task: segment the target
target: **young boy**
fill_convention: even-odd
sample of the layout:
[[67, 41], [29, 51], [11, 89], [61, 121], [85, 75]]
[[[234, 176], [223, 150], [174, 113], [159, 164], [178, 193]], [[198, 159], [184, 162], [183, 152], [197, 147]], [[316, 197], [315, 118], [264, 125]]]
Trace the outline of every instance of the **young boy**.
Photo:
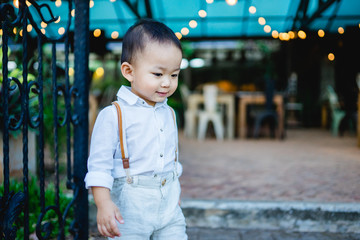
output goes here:
[[120, 106], [122, 114], [122, 124], [125, 142], [124, 150], [129, 158], [129, 166], [122, 160], [119, 133], [118, 113], [115, 105], [106, 107], [99, 113], [93, 130], [88, 161], [88, 172], [85, 178], [86, 187], [91, 188], [97, 208], [97, 222], [99, 232], [105, 236], [118, 239], [149, 239], [180, 240], [187, 239], [185, 219], [179, 205], [180, 191], [179, 176], [182, 172], [182, 167], [177, 161], [177, 150], [178, 140], [175, 116], [171, 108], [167, 104], [167, 97], [171, 96], [177, 88], [182, 56], [182, 50], [180, 42], [172, 31], [162, 23], [151, 20], [141, 20], [129, 28], [124, 37], [121, 70], [123, 75], [131, 84], [131, 89], [122, 85], [117, 94], [117, 102]]

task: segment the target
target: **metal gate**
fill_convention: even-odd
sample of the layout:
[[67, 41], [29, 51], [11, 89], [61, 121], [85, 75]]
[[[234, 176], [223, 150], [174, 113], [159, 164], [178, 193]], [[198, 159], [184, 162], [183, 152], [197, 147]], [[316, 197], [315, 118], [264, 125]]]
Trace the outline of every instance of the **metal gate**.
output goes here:
[[[89, 83], [88, 59], [89, 51], [89, 1], [79, 0], [72, 0], [64, 1], [68, 6], [68, 10], [65, 16], [54, 16], [51, 7], [43, 2], [32, 0], [6, 1], [2, 0], [0, 6], [0, 24], [2, 60], [1, 89], [1, 113], [0, 118], [2, 126], [1, 130], [3, 137], [3, 157], [2, 161], [3, 173], [3, 185], [0, 202], [0, 239], [19, 239], [19, 231], [24, 239], [30, 239], [33, 234], [39, 239], [88, 239], [88, 193], [84, 186], [84, 177], [86, 173], [86, 164], [88, 152], [88, 105]], [[10, 168], [13, 160], [9, 154], [12, 147], [9, 142], [14, 132], [20, 132], [22, 140], [22, 146], [16, 149], [22, 157], [22, 170], [20, 180], [21, 189], [14, 189]], [[49, 25], [54, 24], [61, 18], [68, 19], [63, 34], [55, 38], [47, 36], [40, 25], [36, 23], [32, 15], [33, 11], [41, 17], [43, 23]], [[36, 132], [36, 166], [37, 170], [35, 184], [29, 174], [29, 131]], [[11, 49], [21, 55], [18, 67], [18, 75], [14, 77], [9, 58], [9, 46], [17, 46], [17, 50]], [[45, 147], [49, 140], [51, 134], [53, 154], [50, 154], [50, 163], [53, 167], [53, 172], [47, 173], [45, 162], [49, 162], [45, 157]], [[58, 58], [56, 49], [61, 45], [64, 53], [63, 67], [59, 68], [57, 64]], [[48, 67], [45, 66], [44, 45], [50, 46], [51, 52]], [[73, 81], [69, 78], [71, 46], [73, 46], [73, 64], [74, 74]], [[65, 182], [67, 195], [62, 191], [61, 182]], [[60, 158], [64, 161], [65, 169], [61, 172]], [[69, 202], [64, 201], [62, 197], [70, 195]], [[48, 189], [53, 185], [53, 190], [48, 196]], [[30, 222], [34, 214], [36, 219], [36, 223]], [[33, 185], [38, 187], [38, 192], [34, 193]], [[31, 204], [38, 198], [37, 207]], [[64, 137], [65, 141], [60, 141], [60, 132]], [[28, 33], [29, 28], [33, 28], [33, 34]], [[71, 31], [71, 24], [74, 24], [75, 31]], [[39, 209], [37, 213], [32, 213], [34, 209]], [[74, 9], [76, 14], [73, 18], [72, 13]], [[65, 148], [59, 147], [62, 142]], [[51, 109], [50, 113], [45, 109]]]

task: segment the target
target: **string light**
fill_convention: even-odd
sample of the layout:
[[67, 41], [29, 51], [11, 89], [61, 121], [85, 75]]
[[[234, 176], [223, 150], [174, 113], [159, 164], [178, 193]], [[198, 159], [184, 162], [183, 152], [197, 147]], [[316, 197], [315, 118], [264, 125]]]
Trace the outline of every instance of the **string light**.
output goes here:
[[14, 0], [13, 3], [13, 4], [15, 8], [19, 8], [19, 1], [18, 0]]
[[338, 29], [338, 33], [341, 34], [345, 33], [344, 32], [344, 28], [343, 27], [339, 27]]
[[266, 23], [266, 21], [264, 17], [259, 17], [258, 19], [258, 23], [261, 25], [265, 25]]
[[274, 38], [278, 38], [279, 36], [279, 35], [278, 31], [274, 30], [272, 32], [272, 37]]
[[62, 1], [60, 0], [56, 0], [55, 3], [56, 7], [60, 7], [62, 5]]
[[195, 20], [191, 20], [189, 23], [189, 26], [192, 28], [196, 28], [198, 24], [197, 23]]
[[101, 34], [101, 30], [99, 29], [95, 29], [93, 33], [94, 37], [99, 37]]
[[199, 10], [198, 14], [201, 18], [205, 18], [207, 15], [206, 11], [204, 10]]
[[28, 24], [27, 27], [27, 31], [30, 32], [31, 32], [33, 28], [31, 24]]
[[181, 33], [183, 36], [187, 36], [185, 35], [189, 34], [189, 29], [186, 27], [185, 27], [181, 29]]
[[71, 16], [74, 17], [75, 15], [75, 9], [72, 9], [71, 12]]
[[47, 26], [47, 24], [46, 23], [42, 21], [40, 25], [41, 25], [42, 28], [46, 28]]
[[116, 31], [112, 32], [111, 35], [112, 39], [117, 39], [119, 37], [119, 33]]
[[205, 1], [209, 4], [211, 4], [215, 1], [213, 0], [207, 0]]
[[91, 9], [94, 5], [94, 1], [92, 0], [90, 0], [89, 5], [89, 6]]
[[283, 41], [289, 41], [290, 39], [289, 34], [284, 32], [279, 34], [279, 39]]
[[318, 36], [320, 37], [324, 37], [325, 35], [325, 34], [324, 30], [320, 29], [318, 31]]
[[237, 0], [226, 0], [226, 3], [231, 6], [235, 5], [237, 2]]
[[290, 39], [294, 39], [295, 37], [295, 32], [291, 31], [289, 31], [288, 34], [290, 38]]
[[249, 7], [249, 12], [252, 14], [256, 13], [256, 7], [252, 6]]
[[44, 29], [39, 30], [43, 33], [41, 34], [44, 34], [45, 36], [46, 30]]
[[59, 35], [63, 35], [65, 32], [65, 28], [64, 27], [60, 27], [58, 30]]
[[306, 38], [306, 33], [302, 30], [301, 29], [298, 33], [299, 38], [304, 39]]
[[175, 33], [175, 34], [178, 39], [180, 40], [182, 38], [182, 34], [178, 32]]
[[269, 25], [265, 25], [264, 27], [264, 31], [267, 33], [269, 33], [271, 31], [271, 27]]
[[332, 53], [330, 53], [328, 54], [328, 58], [330, 61], [334, 61], [335, 57], [336, 56]]

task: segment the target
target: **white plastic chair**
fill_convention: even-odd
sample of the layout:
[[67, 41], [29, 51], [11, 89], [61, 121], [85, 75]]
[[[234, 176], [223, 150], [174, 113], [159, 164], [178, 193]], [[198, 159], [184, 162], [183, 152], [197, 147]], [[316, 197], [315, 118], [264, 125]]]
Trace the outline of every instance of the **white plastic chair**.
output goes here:
[[333, 88], [329, 85], [327, 87], [327, 92], [331, 114], [332, 121], [331, 123], [331, 127], [332, 133], [334, 136], [338, 136], [339, 129], [341, 122], [344, 118], [346, 113], [345, 112], [344, 110], [341, 110], [337, 95]]
[[184, 113], [184, 132], [185, 136], [191, 138], [195, 137], [196, 133], [196, 120], [198, 113], [199, 112], [188, 110], [188, 99], [191, 93], [188, 87], [184, 84], [183, 84], [181, 85], [180, 86], [180, 91], [185, 110]]
[[217, 140], [224, 140], [224, 127], [222, 117], [222, 111], [218, 109], [217, 97], [218, 93], [218, 89], [216, 85], [206, 85], [203, 87], [204, 103], [204, 110], [199, 112], [199, 116], [198, 139], [202, 141], [205, 137], [208, 123], [210, 120], [213, 123]]

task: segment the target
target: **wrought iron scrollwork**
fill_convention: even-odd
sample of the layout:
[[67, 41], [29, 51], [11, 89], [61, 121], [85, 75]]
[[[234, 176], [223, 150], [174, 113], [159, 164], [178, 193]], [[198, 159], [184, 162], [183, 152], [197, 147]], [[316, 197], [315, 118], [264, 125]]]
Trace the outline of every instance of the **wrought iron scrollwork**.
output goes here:
[[[33, 112], [37, 112], [37, 114], [31, 115], [32, 113], [32, 111], [29, 111], [30, 117], [29, 115], [28, 121], [29, 125], [34, 129], [39, 127], [40, 123], [40, 112], [35, 110]], [[28, 87], [29, 92], [26, 94], [30, 95], [30, 91], [31, 92], [36, 95], [38, 100], [40, 97], [40, 93], [39, 89], [40, 87], [38, 82], [34, 81], [30, 81]], [[30, 104], [29, 108], [34, 107], [34, 105], [33, 107], [30, 101], [29, 106]], [[36, 98], [33, 98], [33, 100], [36, 100]]]
[[16, 239], [16, 234], [17, 228], [13, 225], [15, 221], [20, 214], [22, 210], [25, 197], [25, 196], [22, 192], [18, 192], [16, 193], [12, 192], [7, 195], [0, 197], [0, 232], [1, 234], [0, 239], [2, 239], [11, 240]]
[[[9, 91], [9, 98], [10, 102], [9, 103], [10, 113], [12, 113], [9, 117], [9, 130], [16, 131], [14, 130], [19, 130], [22, 125], [23, 119], [24, 118], [23, 111], [17, 112], [11, 112], [12, 110], [16, 110], [16, 105], [20, 105], [21, 101], [21, 97], [23, 96], [22, 84], [19, 79], [18, 79], [14, 77], [10, 77], [8, 83], [9, 83], [8, 87]], [[12, 82], [16, 83], [11, 85], [11, 81]]]
[[[60, 240], [65, 238], [65, 228], [66, 218], [79, 195], [79, 188], [78, 183], [74, 183], [73, 177], [71, 153], [71, 125], [78, 125], [81, 118], [73, 109], [72, 105], [80, 96], [76, 86], [71, 86], [69, 82], [69, 35], [72, 18], [71, 13], [73, 9], [73, 0], [68, 0], [68, 17], [64, 33], [58, 37], [51, 37], [44, 35], [28, 8], [32, 7], [43, 22], [50, 24], [55, 22], [60, 18], [54, 15], [50, 6], [46, 3], [39, 4], [39, 1], [31, 0], [19, 0], [19, 9], [15, 10], [13, 5], [8, 3], [0, 3], [0, 27], [3, 31], [2, 41], [3, 61], [3, 78], [1, 95], [3, 108], [4, 150], [4, 192], [0, 200], [0, 239], [15, 239], [17, 229], [12, 225], [22, 210], [24, 213], [24, 239], [29, 239], [29, 214], [28, 203], [29, 199], [28, 178], [28, 161], [27, 152], [28, 137], [27, 135], [28, 127], [38, 130], [38, 151], [40, 187], [40, 210], [36, 228], [36, 234], [39, 239], [49, 239], [54, 233], [55, 225], [46, 221], [46, 215], [50, 212], [55, 212], [58, 228], [56, 234]], [[51, 43], [53, 47], [52, 62], [52, 89], [54, 122], [55, 168], [55, 202], [48, 206], [45, 196], [44, 138], [44, 104], [52, 104], [43, 100], [44, 96], [43, 75], [43, 52], [42, 47], [45, 42]], [[22, 130], [23, 134], [23, 148], [24, 158], [23, 175], [24, 191], [15, 193], [9, 192], [9, 131]], [[22, 66], [23, 72], [22, 77], [9, 77], [9, 71], [7, 66], [8, 58], [8, 52], [9, 30], [14, 27], [23, 28], [22, 45], [23, 49]], [[66, 145], [67, 151], [66, 155], [67, 171], [66, 187], [73, 191], [73, 198], [65, 209], [60, 209], [58, 135], [57, 128], [66, 128]], [[37, 34], [38, 48], [38, 67], [36, 80], [28, 80], [28, 34], [25, 29], [29, 22]], [[56, 68], [56, 43], [65, 41], [65, 83], [59, 84]], [[77, 240], [82, 225], [76, 222], [76, 217], [69, 227], [69, 230]], [[58, 97], [65, 102], [65, 110], [58, 113]], [[10, 106], [12, 100], [18, 106], [16, 111]]]
[[[53, 206], [53, 205], [45, 208], [45, 210], [39, 215], [38, 220], [36, 227], [36, 233], [37, 237], [41, 240], [45, 240], [50, 238], [52, 233], [54, 229], [54, 223], [50, 221], [46, 221], [43, 225], [43, 221], [47, 213], [51, 211], [54, 211], [57, 217], [57, 221], [56, 222], [59, 226], [59, 230], [60, 234], [63, 234], [63, 221], [62, 217], [61, 212], [58, 206]], [[45, 236], [43, 236], [43, 233], [45, 233]]]
[[[39, 5], [35, 0], [28, 0], [36, 10], [42, 21], [48, 24], [55, 22], [60, 18], [55, 16], [54, 15], [49, 5], [45, 3]], [[63, 35], [57, 38], [50, 38], [43, 34], [31, 15], [30, 13], [28, 17], [28, 18], [31, 24], [34, 28], [38, 35], [39, 36], [43, 37], [43, 38], [53, 42], [58, 41], [62, 41], [67, 36], [70, 29], [71, 22], [72, 16], [71, 18], [72, 0], [68, 1], [69, 6], [68, 17], [68, 21], [66, 25], [65, 31]], [[44, 8], [48, 10], [48, 14], [50, 15], [50, 19], [46, 19], [43, 14], [41, 9]]]
[[[76, 87], [72, 87], [70, 90], [70, 96], [74, 98], [75, 99], [79, 97], [79, 92], [77, 88]], [[79, 122], [79, 117], [77, 113], [73, 114], [71, 111], [71, 120], [74, 125], [77, 125]]]

